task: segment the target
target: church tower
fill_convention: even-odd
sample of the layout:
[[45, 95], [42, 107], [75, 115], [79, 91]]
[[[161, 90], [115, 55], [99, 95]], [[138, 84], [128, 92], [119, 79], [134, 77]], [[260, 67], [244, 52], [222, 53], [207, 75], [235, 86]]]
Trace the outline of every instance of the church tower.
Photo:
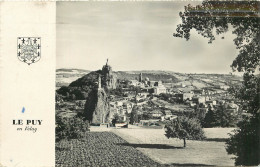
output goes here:
[[139, 82], [142, 82], [142, 73], [140, 73], [139, 76]]

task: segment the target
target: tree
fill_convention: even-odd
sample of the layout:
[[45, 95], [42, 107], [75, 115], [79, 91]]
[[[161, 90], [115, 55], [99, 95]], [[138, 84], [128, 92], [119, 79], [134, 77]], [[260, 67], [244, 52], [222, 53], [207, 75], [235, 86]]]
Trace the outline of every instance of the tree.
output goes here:
[[197, 140], [201, 140], [205, 138], [204, 132], [201, 127], [199, 120], [194, 118], [190, 118], [183, 116], [179, 117], [176, 117], [178, 118], [174, 119], [169, 123], [165, 125], [166, 133], [167, 134], [165, 134], [167, 138], [176, 138], [183, 139], [184, 143], [184, 147], [186, 147], [186, 139]]
[[260, 123], [260, 117], [258, 113], [257, 115], [259, 116], [253, 117], [248, 117], [246, 118], [242, 121], [238, 123], [238, 125], [239, 129], [234, 130], [235, 134], [233, 136], [232, 134], [230, 138], [227, 142], [227, 147], [226, 149], [229, 154], [234, 154], [237, 156], [236, 160], [236, 164], [242, 164], [246, 166], [250, 166], [253, 164], [259, 164], [259, 149], [260, 141], [259, 134], [260, 126], [259, 121]]
[[244, 165], [248, 166], [259, 165], [260, 163], [260, 111], [259, 107], [260, 97], [260, 80], [259, 76], [254, 75], [246, 73], [244, 76], [244, 80], [243, 85], [239, 88], [235, 88], [231, 90], [236, 98], [239, 98], [243, 102], [242, 109], [247, 111], [247, 116], [244, 117], [242, 121], [237, 124], [239, 128], [234, 131], [234, 135], [230, 135], [230, 139], [226, 142], [227, 146], [226, 149], [229, 154], [233, 154], [237, 156], [236, 161], [236, 165]]
[[115, 115], [114, 113], [114, 118], [112, 120], [112, 124], [114, 127], [116, 123], [122, 123], [123, 121], [122, 117], [121, 117], [116, 113]]
[[167, 101], [173, 96], [171, 94], [163, 93], [161, 93], [160, 96], [163, 100]]
[[214, 111], [213, 122], [215, 126], [226, 127], [235, 127], [237, 120], [237, 115], [231, 111], [228, 111], [227, 109], [227, 105], [225, 104], [220, 104], [216, 109], [216, 110]]
[[[142, 120], [148, 120], [153, 118], [152, 114], [151, 114], [147, 112], [143, 112], [142, 116]], [[159, 112], [160, 112], [160, 111], [159, 110]]]
[[213, 32], [214, 30], [218, 36], [228, 31], [229, 27], [232, 26], [233, 32], [237, 37], [233, 40], [239, 53], [231, 65], [232, 69], [244, 73], [243, 79], [244, 79], [242, 86], [231, 89], [231, 93], [240, 101], [242, 109], [246, 111], [249, 116], [244, 118], [241, 122], [237, 124], [238, 128], [228, 141], [226, 149], [229, 154], [233, 154], [237, 156], [235, 160], [235, 165], [258, 165], [260, 162], [260, 150], [259, 111], [260, 92], [259, 87], [260, 84], [259, 79], [259, 75], [254, 74], [258, 70], [260, 57], [260, 28], [259, 30], [260, 22], [259, 11], [260, 1], [203, 1], [201, 5], [193, 6], [189, 5], [185, 7], [185, 11], [179, 14], [182, 20], [182, 23], [178, 25], [176, 31], [172, 36], [184, 38], [189, 41], [190, 35], [190, 30], [194, 29], [204, 37], [209, 39], [209, 43], [212, 43], [215, 39]]
[[201, 108], [199, 107], [201, 106], [197, 105], [195, 107], [194, 105], [194, 110], [189, 110], [183, 111], [183, 115], [190, 118], [195, 118], [199, 120], [201, 125], [202, 125], [206, 114], [206, 110], [205, 108]]
[[210, 105], [208, 108], [208, 112], [207, 112], [203, 121], [203, 122], [202, 126], [206, 128], [210, 128], [214, 127], [216, 123], [215, 120], [215, 114]]
[[112, 119], [112, 124], [114, 127], [117, 122], [118, 124], [119, 119], [119, 115], [117, 113], [113, 116], [115, 117]]
[[135, 105], [135, 107], [134, 105], [130, 115], [130, 124], [133, 124], [139, 122], [138, 115], [138, 106]]
[[136, 110], [132, 110], [131, 114], [130, 115], [130, 124], [133, 124], [138, 122], [138, 115]]
[[70, 91], [70, 89], [68, 87], [64, 86], [63, 86], [55, 92], [57, 92], [57, 93], [63, 96], [68, 96], [68, 95]]

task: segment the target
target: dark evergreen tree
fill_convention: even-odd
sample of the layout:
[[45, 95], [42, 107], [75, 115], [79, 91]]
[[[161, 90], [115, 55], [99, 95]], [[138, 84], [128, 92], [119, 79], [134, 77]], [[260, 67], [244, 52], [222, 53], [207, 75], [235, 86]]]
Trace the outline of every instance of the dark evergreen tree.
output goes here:
[[211, 128], [215, 126], [216, 125], [215, 118], [215, 114], [213, 110], [211, 109], [213, 108], [209, 106], [209, 107], [204, 119], [202, 127], [203, 126], [205, 128]]

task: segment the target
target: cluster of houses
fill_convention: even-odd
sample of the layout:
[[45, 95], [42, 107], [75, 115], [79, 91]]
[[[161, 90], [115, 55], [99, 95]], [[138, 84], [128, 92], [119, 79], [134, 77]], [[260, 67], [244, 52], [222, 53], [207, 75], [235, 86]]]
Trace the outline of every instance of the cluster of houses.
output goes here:
[[126, 121], [127, 119], [127, 114], [130, 114], [132, 111], [132, 109], [134, 105], [134, 103], [132, 103], [126, 100], [119, 100], [121, 101], [110, 102], [110, 111], [114, 113], [116, 113], [124, 119], [121, 120]]
[[[160, 94], [167, 94], [172, 95], [166, 101], [170, 102], [174, 102], [173, 106], [178, 104], [178, 109], [176, 109], [176, 112], [191, 110], [194, 111], [194, 106], [199, 106], [199, 110], [203, 110], [208, 111], [209, 107], [213, 110], [217, 108], [221, 104], [225, 104], [226, 108], [225, 111], [232, 113], [237, 113], [239, 108], [229, 97], [227, 90], [229, 86], [222, 84], [202, 89], [198, 89], [191, 85], [187, 85], [181, 84], [172, 88], [167, 88], [163, 85], [162, 81], [150, 81], [148, 78], [142, 79], [142, 72], [139, 76], [139, 80], [131, 80], [129, 84], [136, 87], [140, 87], [142, 91], [136, 94], [125, 99], [110, 103], [110, 106], [115, 112], [124, 117], [124, 120], [126, 120], [126, 113], [130, 114], [134, 105], [142, 106], [147, 105], [147, 101], [158, 101], [155, 99], [160, 98]], [[144, 124], [156, 122], [160, 121], [169, 120], [176, 118], [176, 116], [173, 108], [168, 108], [164, 106], [163, 109], [159, 107], [159, 108], [149, 111], [149, 114], [152, 119], [150, 120], [141, 120], [139, 124]]]
[[139, 78], [138, 82], [137, 80], [130, 80], [130, 85], [137, 86], [138, 86], [144, 90], [153, 94], [158, 95], [162, 93], [167, 93], [167, 89], [162, 83], [162, 81], [149, 81], [151, 80], [147, 77], [144, 79], [143, 80], [142, 73], [139, 74]]

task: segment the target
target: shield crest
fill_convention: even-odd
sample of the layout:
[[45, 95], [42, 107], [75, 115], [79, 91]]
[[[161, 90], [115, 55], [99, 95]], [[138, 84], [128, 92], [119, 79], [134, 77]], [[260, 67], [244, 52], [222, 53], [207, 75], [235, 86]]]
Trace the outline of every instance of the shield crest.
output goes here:
[[18, 37], [17, 40], [17, 56], [19, 60], [23, 62], [28, 64], [29, 65], [33, 63], [35, 63], [39, 61], [41, 57], [41, 38], [39, 37]]

